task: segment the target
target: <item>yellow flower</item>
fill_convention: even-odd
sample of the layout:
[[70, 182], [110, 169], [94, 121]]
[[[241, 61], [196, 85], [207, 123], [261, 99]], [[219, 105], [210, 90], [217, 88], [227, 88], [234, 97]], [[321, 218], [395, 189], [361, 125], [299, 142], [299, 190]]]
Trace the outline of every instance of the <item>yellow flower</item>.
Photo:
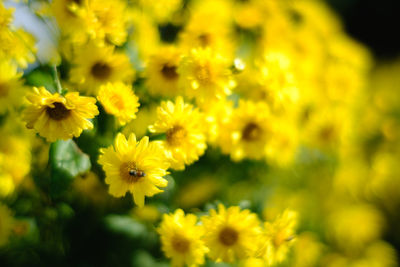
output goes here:
[[75, 41], [79, 38], [79, 41], [83, 41], [86, 39], [85, 28], [83, 27], [83, 23], [82, 16], [84, 12], [84, 1], [60, 0], [55, 0], [51, 2], [50, 11], [56, 20], [61, 30], [62, 34], [67, 36]]
[[[28, 138], [17, 135], [13, 131], [2, 129], [0, 133], [3, 137], [0, 141], [0, 175], [2, 176], [3, 182], [5, 185], [4, 191], [7, 191], [8, 193], [12, 193], [14, 188], [18, 186], [22, 182], [26, 175], [30, 172], [31, 160], [31, 146], [30, 142]], [[5, 193], [2, 195], [6, 195]]]
[[229, 62], [219, 54], [215, 53], [207, 47], [206, 49], [193, 49], [187, 56], [183, 58], [178, 68], [178, 72], [181, 76], [180, 82], [185, 91], [186, 95], [191, 98], [195, 98], [199, 104], [204, 104], [211, 100], [223, 98], [231, 93], [231, 89], [236, 85], [232, 78], [230, 69], [229, 68]]
[[11, 109], [18, 106], [22, 103], [25, 90], [22, 82], [20, 79], [23, 75], [17, 71], [17, 67], [12, 64], [4, 59], [0, 59], [0, 115]]
[[132, 193], [136, 204], [140, 207], [144, 206], [144, 202], [145, 196], [152, 196], [163, 191], [157, 187], [167, 187], [167, 181], [162, 177], [168, 174], [167, 170], [169, 166], [159, 145], [155, 142], [150, 142], [147, 136], [143, 137], [140, 142], [136, 142], [136, 136], [132, 133], [127, 140], [123, 134], [119, 133], [116, 137], [114, 147], [112, 146], [100, 150], [101, 154], [99, 158], [99, 162], [103, 167], [106, 174], [105, 182], [110, 185], [109, 189], [109, 193], [116, 197], [123, 197], [128, 191]]
[[138, 111], [139, 104], [138, 97], [133, 93], [131, 85], [126, 85], [120, 82], [110, 83], [101, 86], [98, 95], [98, 99], [104, 107], [106, 112], [113, 115], [117, 117], [120, 124], [124, 125], [131, 120], [136, 118], [136, 114]]
[[256, 255], [264, 259], [270, 265], [280, 263], [285, 260], [288, 254], [289, 249], [293, 244], [295, 237], [295, 230], [297, 223], [297, 213], [293, 211], [289, 210], [285, 210], [282, 214], [277, 217], [272, 223], [268, 222], [264, 223], [265, 238], [259, 240], [260, 244], [259, 250], [257, 251]]
[[101, 40], [117, 45], [122, 45], [126, 41], [127, 35], [127, 25], [126, 1], [120, 0], [115, 0], [111, 1], [107, 0], [87, 0], [86, 11], [84, 18], [86, 25], [88, 34], [94, 39]]
[[217, 261], [232, 262], [239, 259], [244, 259], [253, 255], [257, 248], [256, 241], [260, 238], [261, 232], [260, 223], [256, 215], [247, 210], [240, 210], [239, 206], [234, 206], [227, 209], [221, 204], [218, 207], [218, 212], [215, 210], [211, 210], [209, 216], [203, 216], [202, 221], [204, 225], [205, 233], [204, 238], [206, 245], [210, 250], [209, 255], [210, 258]]
[[204, 264], [204, 255], [208, 250], [201, 238], [203, 234], [203, 227], [197, 224], [197, 217], [192, 214], [185, 215], [181, 209], [177, 209], [175, 213], [170, 215], [164, 214], [162, 222], [157, 230], [160, 235], [163, 250], [166, 256], [172, 260], [171, 265], [177, 267], [181, 267], [185, 265], [193, 267]]
[[181, 56], [179, 51], [171, 46], [167, 47], [158, 48], [156, 53], [152, 54], [149, 58], [145, 71], [146, 81], [146, 85], [149, 91], [153, 95], [158, 95], [170, 97], [176, 97], [180, 92], [178, 83], [179, 79], [179, 75], [177, 72], [177, 70]]
[[114, 52], [114, 48], [111, 46], [101, 46], [97, 45], [93, 42], [89, 42], [88, 44], [78, 47], [75, 57], [74, 65], [71, 70], [70, 77], [71, 75], [71, 82], [76, 83], [82, 91], [89, 93], [96, 94], [100, 86], [109, 82], [117, 82], [117, 81], [129, 83], [132, 81], [134, 75], [134, 71], [129, 61], [129, 59], [126, 55], [119, 52]]
[[[5, 197], [13, 193], [15, 189], [15, 186], [14, 181], [11, 175], [1, 172], [0, 173], [0, 198]], [[3, 156], [0, 155], [0, 165], [1, 165], [3, 160]]]
[[147, 13], [149, 13], [156, 22], [160, 24], [164, 24], [170, 20], [172, 16], [178, 9], [182, 7], [182, 0], [160, 0], [155, 2], [151, 1], [143, 0], [138, 0], [140, 8], [144, 9]]
[[0, 58], [3, 58], [11, 60], [16, 63], [19, 67], [24, 68], [28, 67], [28, 63], [32, 63], [35, 59], [34, 54], [36, 51], [35, 46], [35, 40], [33, 36], [22, 29], [18, 29], [12, 32], [9, 28], [4, 30], [0, 30]]
[[206, 147], [204, 120], [203, 115], [196, 109], [192, 105], [185, 103], [182, 97], [178, 97], [174, 103], [170, 101], [163, 102], [157, 111], [157, 120], [153, 125], [149, 126], [150, 131], [154, 133], [166, 133], [166, 140], [160, 142], [173, 169], [182, 170], [188, 165], [197, 160], [204, 152], [207, 146]]
[[232, 115], [224, 130], [220, 132], [219, 143], [224, 153], [229, 153], [232, 159], [238, 161], [244, 158], [259, 159], [265, 157], [274, 133], [274, 125], [273, 118], [269, 113], [269, 109], [265, 102], [254, 102], [241, 100], [238, 107], [234, 110]]
[[156, 113], [157, 108], [156, 105], [151, 105], [153, 106], [149, 106], [141, 107], [138, 113], [137, 114], [137, 118], [134, 120], [128, 123], [124, 128], [122, 132], [126, 136], [127, 136], [131, 133], [135, 133], [138, 139], [144, 136], [145, 136], [148, 130], [148, 126], [156, 121], [157, 117], [157, 111]]
[[92, 119], [98, 114], [98, 110], [95, 104], [96, 100], [91, 97], [87, 97], [79, 96], [79, 93], [75, 92], [68, 93], [64, 96], [57, 93], [52, 94], [43, 87], [38, 88], [34, 87], [34, 92], [27, 94], [27, 100], [31, 103], [24, 111], [23, 118], [26, 123], [27, 128], [34, 129], [42, 136], [46, 138], [48, 142], [53, 142], [59, 139], [67, 140], [73, 137], [78, 137], [84, 129], [93, 129], [93, 124], [87, 119]]
[[0, 203], [0, 247], [6, 244], [10, 235], [12, 228], [13, 224], [13, 220], [11, 212], [8, 208], [8, 207]]
[[4, 29], [8, 28], [11, 23], [12, 22], [14, 9], [6, 9], [1, 1], [0, 6], [0, 31], [4, 30]]

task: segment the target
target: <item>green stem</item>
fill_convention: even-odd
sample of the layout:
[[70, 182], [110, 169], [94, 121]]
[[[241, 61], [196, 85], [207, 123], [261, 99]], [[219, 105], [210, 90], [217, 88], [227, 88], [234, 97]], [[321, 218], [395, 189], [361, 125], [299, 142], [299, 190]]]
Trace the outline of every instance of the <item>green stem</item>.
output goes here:
[[62, 92], [62, 88], [58, 74], [57, 68], [56, 65], [53, 65], [53, 69], [54, 79], [57, 87], [57, 91], [60, 95]]

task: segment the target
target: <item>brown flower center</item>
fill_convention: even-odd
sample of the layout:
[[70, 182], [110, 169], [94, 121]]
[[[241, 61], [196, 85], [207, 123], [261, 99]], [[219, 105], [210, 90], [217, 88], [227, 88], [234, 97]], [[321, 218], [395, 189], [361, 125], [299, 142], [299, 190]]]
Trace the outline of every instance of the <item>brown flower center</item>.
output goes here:
[[147, 175], [146, 174], [143, 170], [139, 170], [134, 162], [124, 162], [120, 167], [120, 176], [122, 179], [123, 180], [128, 183], [133, 183], [137, 182]]
[[179, 145], [186, 136], [187, 134], [186, 130], [181, 126], [177, 125], [179, 126], [175, 126], [167, 131], [166, 134], [166, 139], [169, 145], [175, 146]]
[[235, 244], [238, 240], [239, 236], [239, 233], [234, 229], [228, 226], [222, 229], [219, 234], [219, 238], [220, 242], [226, 246], [231, 246]]
[[54, 104], [53, 102], [54, 108], [50, 107], [48, 107], [47, 106], [46, 111], [48, 115], [51, 119], [59, 121], [65, 119], [70, 116], [71, 110], [67, 109], [63, 103], [55, 102]]
[[164, 77], [169, 80], [175, 80], [177, 79], [179, 75], [178, 75], [176, 66], [172, 65], [164, 64], [166, 65], [163, 65], [161, 72]]
[[106, 63], [102, 62], [98, 62], [94, 64], [91, 69], [91, 74], [96, 78], [100, 80], [104, 80], [108, 79], [111, 74], [112, 70], [110, 66]]
[[211, 42], [211, 36], [209, 34], [205, 33], [200, 35], [199, 34], [198, 39], [199, 41], [201, 46], [204, 47], [209, 46]]
[[262, 133], [262, 130], [260, 126], [255, 123], [251, 122], [250, 122], [243, 128], [242, 133], [242, 139], [249, 142], [257, 140], [261, 137]]
[[211, 69], [209, 64], [202, 64], [204, 65], [199, 65], [196, 70], [196, 77], [199, 81], [201, 83], [205, 84], [210, 82], [211, 80]]
[[9, 92], [9, 86], [7, 84], [1, 83], [0, 84], [0, 97], [7, 97]]
[[184, 253], [185, 253], [189, 250], [190, 246], [190, 241], [185, 238], [179, 235], [175, 235], [172, 239], [172, 246], [174, 249], [176, 251], [183, 254]]

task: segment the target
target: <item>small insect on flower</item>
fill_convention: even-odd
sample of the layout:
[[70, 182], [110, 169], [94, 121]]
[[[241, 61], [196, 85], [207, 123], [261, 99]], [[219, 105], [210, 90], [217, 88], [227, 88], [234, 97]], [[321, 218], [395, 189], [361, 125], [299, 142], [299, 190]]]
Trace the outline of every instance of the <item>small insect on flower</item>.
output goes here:
[[74, 92], [68, 93], [64, 96], [57, 93], [52, 94], [43, 87], [37, 88], [35, 87], [32, 93], [27, 94], [27, 100], [31, 103], [24, 111], [23, 118], [26, 123], [27, 128], [34, 129], [42, 136], [46, 138], [48, 142], [53, 142], [59, 139], [67, 140], [73, 137], [78, 137], [84, 129], [93, 129], [93, 124], [87, 119], [92, 119], [99, 113], [96, 104], [95, 106], [96, 98], [79, 96], [79, 92]]
[[103, 166], [106, 176], [105, 182], [110, 185], [109, 190], [110, 194], [116, 197], [123, 197], [128, 191], [132, 193], [136, 204], [140, 207], [144, 206], [144, 202], [145, 196], [152, 196], [163, 191], [157, 187], [167, 187], [167, 181], [162, 177], [169, 173], [167, 171], [169, 165], [164, 156], [164, 154], [157, 142], [149, 142], [149, 138], [145, 136], [137, 143], [136, 136], [132, 133], [127, 140], [123, 134], [119, 133], [116, 138], [114, 145], [100, 150], [101, 154], [98, 162]]

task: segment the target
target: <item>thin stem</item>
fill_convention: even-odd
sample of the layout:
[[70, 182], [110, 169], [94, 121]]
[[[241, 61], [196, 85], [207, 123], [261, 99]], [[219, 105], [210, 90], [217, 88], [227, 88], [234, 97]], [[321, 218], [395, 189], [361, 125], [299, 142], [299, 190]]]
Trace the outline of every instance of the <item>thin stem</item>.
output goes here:
[[62, 92], [62, 88], [58, 74], [57, 67], [56, 65], [53, 65], [53, 71], [54, 79], [57, 87], [57, 91], [60, 95]]

